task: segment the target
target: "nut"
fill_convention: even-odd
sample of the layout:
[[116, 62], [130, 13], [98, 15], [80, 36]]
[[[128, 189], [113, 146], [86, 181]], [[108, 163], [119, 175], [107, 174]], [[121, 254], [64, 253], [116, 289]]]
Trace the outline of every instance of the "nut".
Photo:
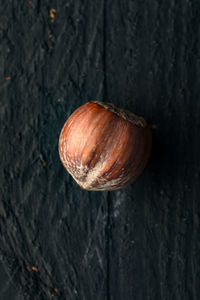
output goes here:
[[96, 101], [92, 101], [85, 104], [78, 108], [69, 118], [64, 125], [59, 138], [59, 152], [60, 158], [64, 166], [80, 186], [84, 189], [92, 191], [114, 190], [122, 188], [137, 178], [143, 170], [148, 160], [150, 154], [152, 141], [152, 136], [150, 127], [142, 117], [139, 117], [128, 111], [118, 107], [113, 104]]

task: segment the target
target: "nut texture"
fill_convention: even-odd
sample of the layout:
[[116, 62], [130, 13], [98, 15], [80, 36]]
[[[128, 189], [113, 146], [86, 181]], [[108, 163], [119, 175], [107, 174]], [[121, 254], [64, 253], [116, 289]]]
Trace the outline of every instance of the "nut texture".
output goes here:
[[143, 170], [148, 160], [150, 154], [152, 141], [151, 129], [143, 118], [139, 117], [128, 111], [109, 103], [105, 103], [97, 101], [93, 101], [85, 104], [78, 108], [69, 118], [64, 125], [59, 138], [59, 152], [60, 158], [64, 166], [80, 186], [84, 189], [93, 191], [114, 190], [122, 188], [137, 178]]

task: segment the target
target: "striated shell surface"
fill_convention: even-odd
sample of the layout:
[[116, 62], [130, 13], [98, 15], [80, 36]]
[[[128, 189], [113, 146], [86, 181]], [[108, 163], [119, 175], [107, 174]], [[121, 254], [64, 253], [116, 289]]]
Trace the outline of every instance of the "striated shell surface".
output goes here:
[[78, 108], [69, 118], [64, 125], [59, 138], [59, 152], [60, 158], [64, 166], [76, 181], [83, 189], [100, 191], [107, 190], [114, 190], [122, 188], [132, 181], [137, 178], [144, 168], [148, 160], [150, 154], [152, 139], [151, 130], [147, 125], [144, 119], [135, 115], [112, 104], [108, 104], [101, 102], [96, 101], [89, 102]]

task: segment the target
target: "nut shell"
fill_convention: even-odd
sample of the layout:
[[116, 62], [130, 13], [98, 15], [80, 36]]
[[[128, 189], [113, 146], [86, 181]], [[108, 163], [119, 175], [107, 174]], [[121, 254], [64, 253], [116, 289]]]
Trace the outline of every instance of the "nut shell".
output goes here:
[[137, 178], [143, 170], [148, 160], [151, 151], [152, 137], [151, 130], [144, 119], [112, 104], [95, 101], [84, 104], [78, 108], [69, 118], [64, 125], [59, 138], [59, 152], [60, 158], [64, 166], [80, 186], [84, 189], [93, 191], [114, 190], [122, 188]]

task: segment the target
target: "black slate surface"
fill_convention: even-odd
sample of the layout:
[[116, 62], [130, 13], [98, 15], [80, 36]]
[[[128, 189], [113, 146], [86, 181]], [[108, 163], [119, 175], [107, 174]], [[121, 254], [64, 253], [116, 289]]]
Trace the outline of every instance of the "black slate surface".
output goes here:
[[[0, 299], [49, 299], [168, 300], [198, 300], [200, 296], [200, 158], [199, 154], [200, 104], [200, 1], [181, 0], [161, 1], [156, 0], [144, 1], [135, 0], [101, 1], [62, 0], [58, 1], [11, 1], [0, 1], [0, 113], [1, 119], [0, 132], [1, 136], [0, 189], [0, 257], [2, 264], [0, 270]], [[158, 126], [153, 133], [153, 148], [150, 162], [140, 178], [123, 190], [112, 192], [89, 192], [81, 190], [60, 164], [58, 152], [58, 137], [65, 120], [81, 104], [93, 99], [115, 103], [143, 116]]]

